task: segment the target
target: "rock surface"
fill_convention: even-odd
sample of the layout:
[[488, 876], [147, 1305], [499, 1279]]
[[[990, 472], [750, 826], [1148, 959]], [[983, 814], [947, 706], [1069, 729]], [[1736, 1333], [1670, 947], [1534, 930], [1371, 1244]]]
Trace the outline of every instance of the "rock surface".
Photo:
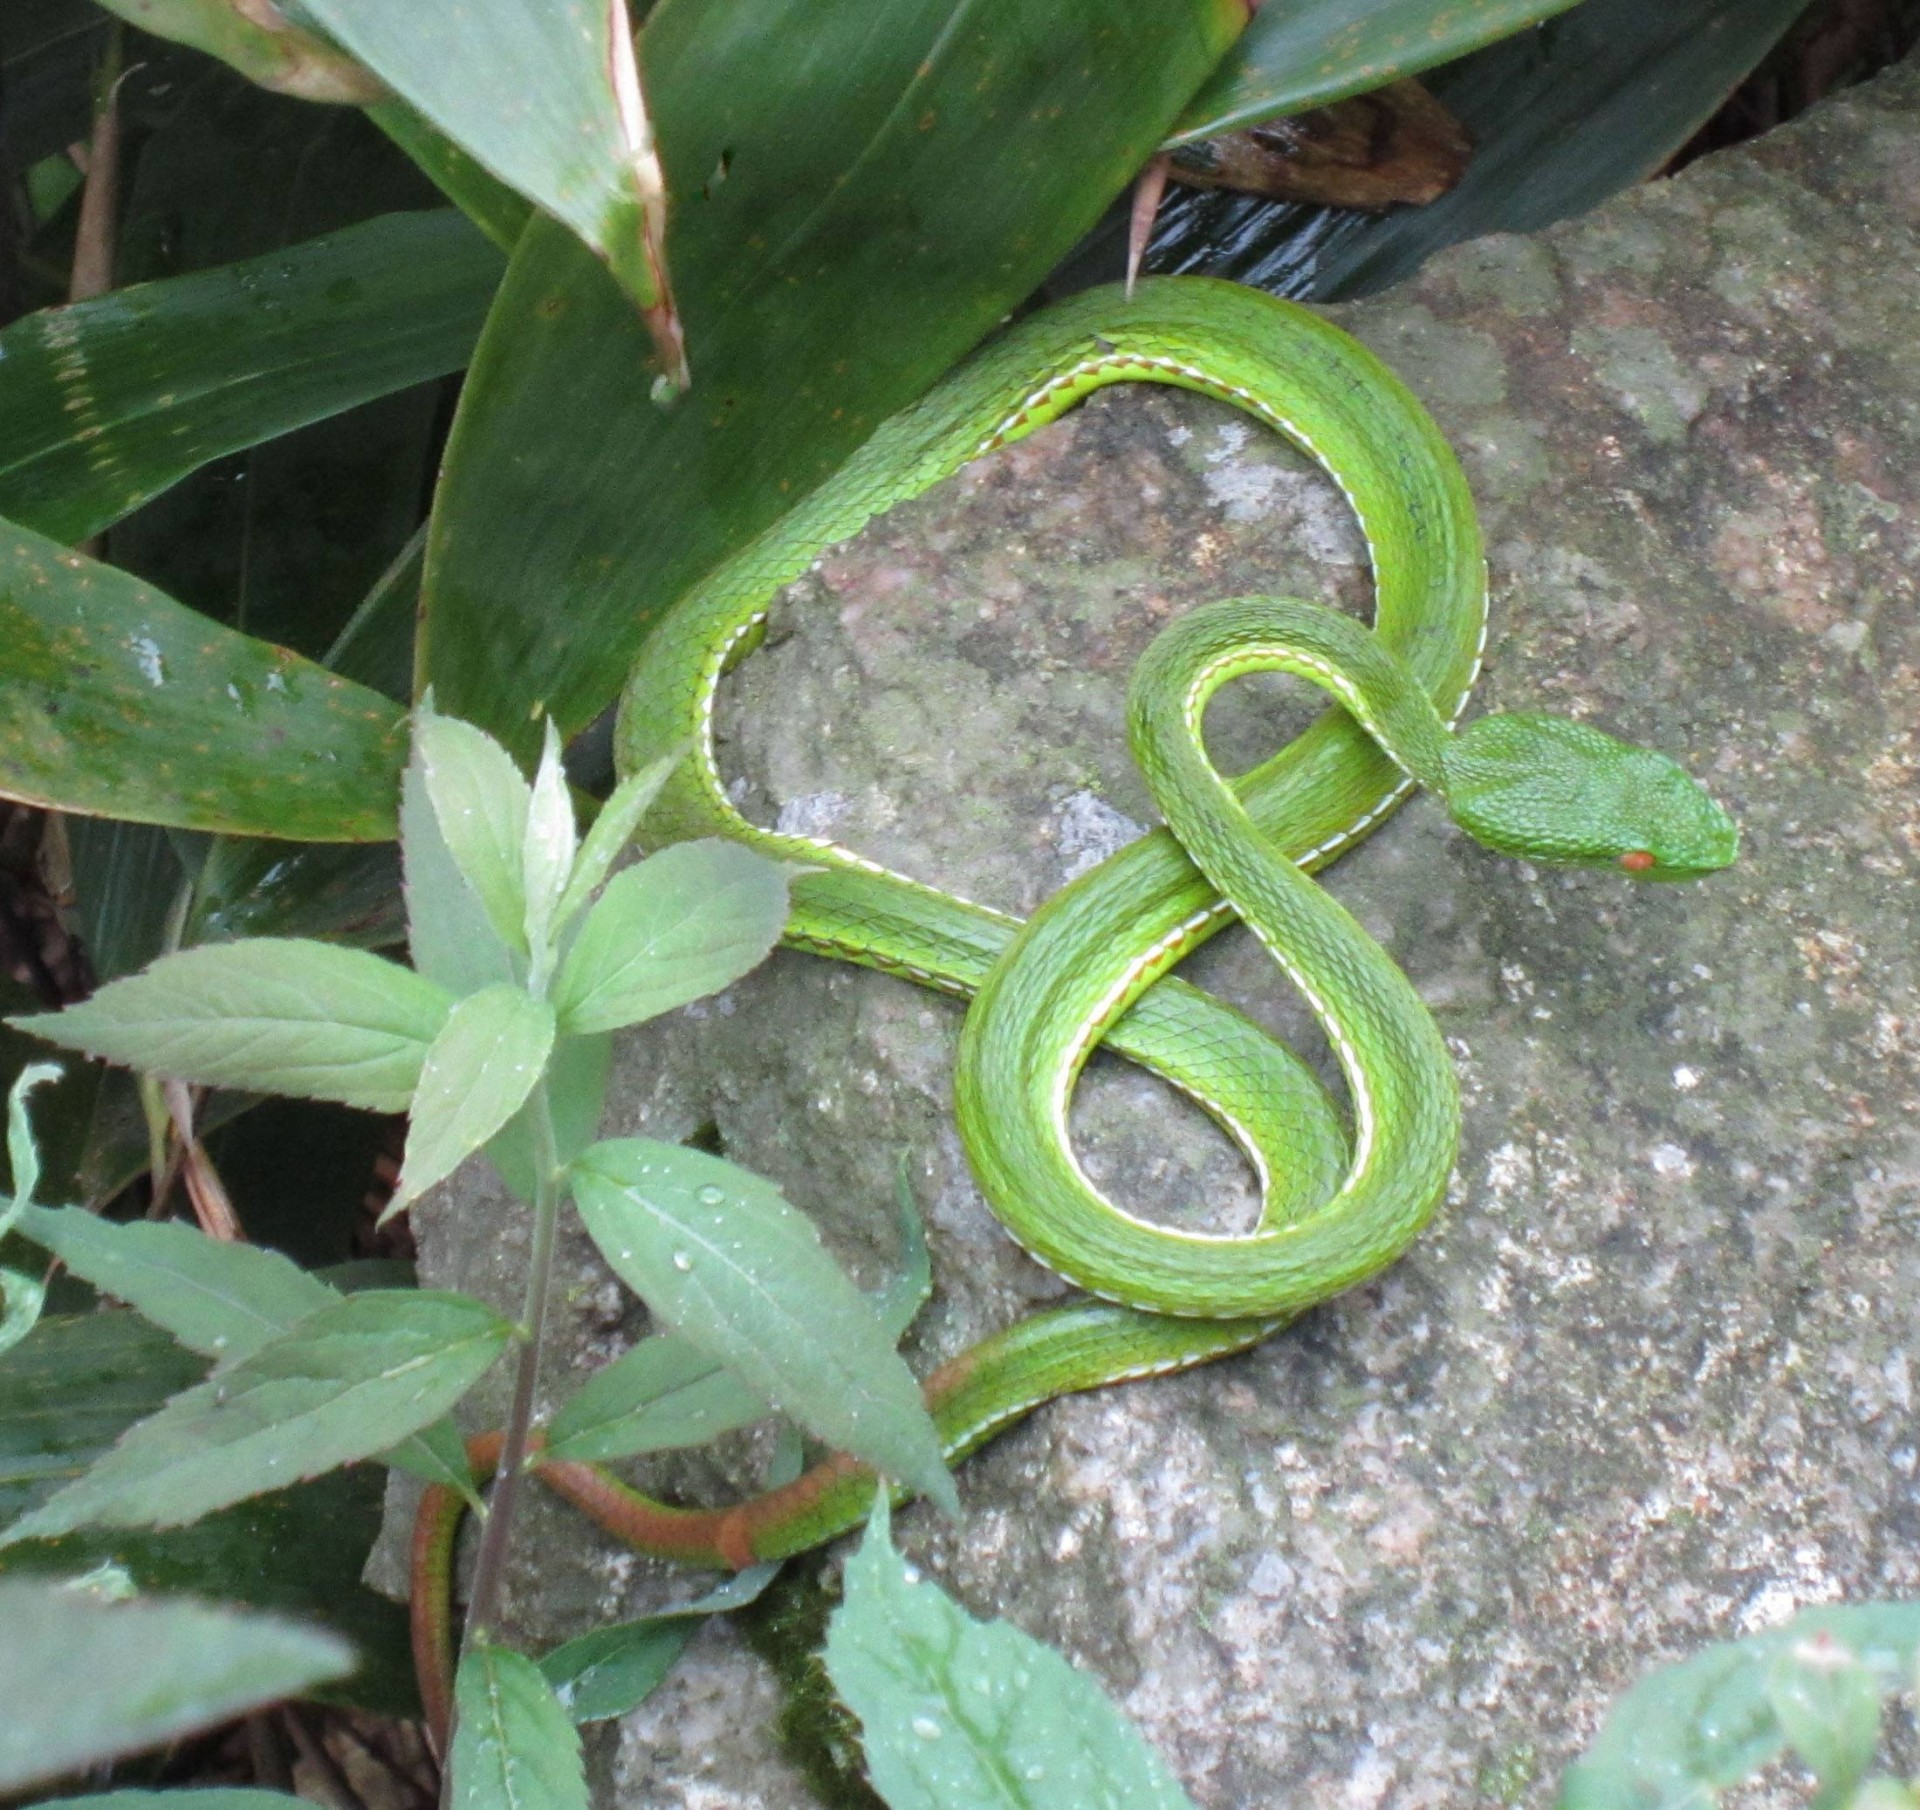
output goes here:
[[[1820, 1601], [1920, 1593], [1914, 1363], [1920, 1359], [1920, 1006], [1914, 958], [1920, 843], [1920, 290], [1920, 69], [1905, 68], [1761, 142], [1538, 236], [1461, 246], [1395, 294], [1340, 312], [1424, 396], [1468, 468], [1490, 547], [1494, 627], [1477, 708], [1540, 706], [1580, 715], [1681, 757], [1738, 814], [1746, 839], [1738, 869], [1698, 887], [1636, 889], [1612, 876], [1539, 873], [1483, 853], [1419, 800], [1330, 877], [1430, 1002], [1457, 1054], [1466, 1136], [1449, 1206], [1399, 1266], [1252, 1354], [1192, 1375], [1056, 1404], [966, 1466], [958, 1528], [915, 1511], [900, 1526], [917, 1558], [978, 1613], [1005, 1615], [1098, 1673], [1204, 1806], [1542, 1803], [1613, 1697], [1649, 1665]], [[1204, 599], [1255, 589], [1365, 603], [1364, 553], [1334, 489], [1236, 412], [1190, 396], [1129, 385], [881, 521], [790, 593], [772, 641], [731, 682], [724, 757], [750, 810], [1020, 912], [1151, 818], [1121, 733], [1125, 675], [1162, 620]], [[903, 1149], [933, 1235], [939, 1293], [912, 1340], [925, 1363], [1061, 1291], [1008, 1243], [970, 1185], [947, 1099], [957, 1008], [899, 982], [785, 953], [729, 994], [629, 1039], [618, 1060], [616, 1127], [676, 1138], [713, 1126], [730, 1156], [776, 1178], [865, 1282], [892, 1257], [891, 1179]], [[660, 1693], [597, 1746], [600, 1799], [678, 1810], [797, 1810], [814, 1801], [768, 1731], [778, 1683], [728, 1628], [711, 1627]], [[1078, 1110], [1085, 1156], [1129, 1201], [1171, 1217], [1199, 1197], [1227, 1224], [1251, 1202], [1239, 1159], [1197, 1114], [1122, 1069], [1093, 1076]], [[568, 1511], [535, 1501], [511, 1598], [523, 1632], [542, 1642], [698, 1589], [610, 1549]], [[512, 1301], [524, 1245], [517, 1212], [471, 1173], [418, 1216], [428, 1280]], [[564, 1263], [558, 1395], [635, 1335], [643, 1317], [575, 1240]], [[1244, 936], [1227, 936], [1188, 969], [1313, 1048], [1311, 1028]], [[1283, 684], [1223, 702], [1212, 725], [1222, 766], [1264, 754], [1306, 710]]]

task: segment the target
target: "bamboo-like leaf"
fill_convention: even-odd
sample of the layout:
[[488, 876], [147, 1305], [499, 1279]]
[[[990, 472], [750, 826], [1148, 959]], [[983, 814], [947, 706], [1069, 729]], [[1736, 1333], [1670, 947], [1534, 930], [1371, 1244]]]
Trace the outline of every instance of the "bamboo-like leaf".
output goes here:
[[457, 1001], [428, 1052], [412, 1102], [410, 1127], [401, 1174], [386, 1214], [401, 1211], [495, 1135], [520, 1109], [546, 1069], [556, 1036], [553, 1007], [516, 985], [491, 986]]
[[188, 44], [223, 60], [260, 86], [309, 101], [356, 104], [379, 100], [387, 90], [373, 73], [269, 8], [251, 9], [229, 0], [102, 0], [108, 9], [154, 35]]
[[0, 1536], [0, 1545], [56, 1535], [86, 1525], [174, 1527], [220, 1507], [379, 1452], [443, 1416], [498, 1357], [514, 1332], [509, 1323], [470, 1297], [434, 1292], [379, 1291], [330, 1304], [206, 1382], [175, 1396], [159, 1413], [135, 1426], [89, 1471]]
[[30, 314], [0, 332], [0, 513], [54, 539], [75, 543], [95, 534], [205, 462], [396, 390], [462, 368], [470, 355], [505, 261], [466, 220], [450, 211], [390, 215], [266, 256]]
[[860, 1546], [846, 1564], [844, 1602], [831, 1619], [824, 1659], [836, 1690], [860, 1721], [871, 1782], [892, 1810], [947, 1810], [960, 1805], [1006, 1810], [1052, 1810], [1065, 1805], [1108, 1805], [1117, 1810], [1193, 1810], [1166, 1766], [1095, 1682], [1053, 1651], [1004, 1622], [980, 1623], [932, 1583], [913, 1579], [892, 1546], [887, 1497], [882, 1490]]
[[435, 9], [392, 5], [389, 0], [300, 0], [303, 11], [484, 167], [578, 233], [642, 310], [659, 308], [668, 298], [658, 255], [666, 201], [640, 91], [625, 0], [549, 0], [532, 7], [519, 0], [479, 0], [463, 8], [456, 32]]
[[553, 997], [563, 1030], [578, 1033], [615, 1029], [650, 1018], [725, 987], [763, 961], [780, 936], [788, 916], [788, 878], [782, 867], [743, 847], [716, 839], [677, 844], [614, 876], [588, 914], [556, 978]]
[[676, 1332], [725, 1364], [747, 1387], [835, 1446], [853, 1453], [955, 1512], [958, 1500], [919, 1390], [872, 1308], [821, 1245], [815, 1227], [762, 1178], [701, 1152], [641, 1139], [605, 1141], [590, 1148], [573, 1167], [574, 1194], [583, 1222], [609, 1264]]
[[0, 1580], [0, 1703], [0, 1791], [10, 1791], [191, 1732], [349, 1671], [351, 1650], [334, 1635], [271, 1616], [238, 1614], [186, 1600], [102, 1601], [77, 1588], [37, 1581]]
[[95, 562], [17, 524], [0, 522], [0, 795], [90, 815], [310, 841], [379, 840], [393, 835], [405, 720], [394, 703], [279, 647], [221, 627], [115, 568]]
[[1169, 147], [1219, 135], [1385, 86], [1389, 82], [1459, 57], [1567, 9], [1575, 0], [1297, 0], [1292, 5], [1263, 7], [1186, 108], [1166, 142]]
[[403, 1111], [412, 1099], [427, 1051], [448, 1017], [452, 996], [428, 979], [365, 952], [306, 941], [262, 938], [247, 942], [203, 947], [163, 957], [141, 974], [111, 983], [78, 1006], [10, 1021], [60, 1044], [152, 1072], [191, 1081], [335, 1100], [377, 1111]]
[[[828, 0], [662, 0], [649, 16], [640, 50], [672, 196], [672, 278], [697, 368], [695, 388], [665, 411], [651, 397], [657, 371], [630, 303], [565, 229], [537, 220], [522, 238], [464, 391], [435, 510], [423, 603], [421, 665], [443, 708], [482, 724], [520, 755], [534, 751], [539, 706], [571, 737], [611, 702], [650, 624], [697, 579], [794, 505], [1030, 293], [1131, 178], [1248, 17], [1244, 0], [901, 1], [878, 8]], [[422, 11], [372, 0], [397, 19]]]
[[77, 1208], [53, 1210], [35, 1207], [26, 1212], [20, 1230], [60, 1258], [68, 1269], [172, 1334], [190, 1350], [231, 1363], [294, 1326], [307, 1315], [340, 1299], [336, 1292], [280, 1254], [252, 1244], [219, 1241], [181, 1223], [136, 1221], [119, 1225]]
[[389, 100], [366, 107], [367, 116], [401, 148], [499, 249], [509, 254], [535, 211], [524, 197], [502, 183], [458, 145], [403, 101]]
[[483, 1640], [471, 1643], [461, 1658], [456, 1678], [456, 1728], [450, 1760], [449, 1810], [587, 1810], [588, 1800], [578, 1732], [539, 1668], [525, 1656]]

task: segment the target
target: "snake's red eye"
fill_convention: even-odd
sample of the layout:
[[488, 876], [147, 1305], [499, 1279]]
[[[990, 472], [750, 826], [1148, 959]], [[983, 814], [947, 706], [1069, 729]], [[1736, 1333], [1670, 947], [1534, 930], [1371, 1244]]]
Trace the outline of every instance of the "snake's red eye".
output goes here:
[[1644, 873], [1657, 866], [1656, 858], [1650, 851], [1637, 850], [1622, 854], [1619, 858], [1619, 865], [1625, 870], [1635, 873]]

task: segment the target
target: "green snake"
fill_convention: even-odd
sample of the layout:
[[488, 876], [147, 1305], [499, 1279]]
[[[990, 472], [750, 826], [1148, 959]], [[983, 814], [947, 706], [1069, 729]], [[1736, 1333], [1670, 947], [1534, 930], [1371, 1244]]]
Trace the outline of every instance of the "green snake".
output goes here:
[[[1737, 849], [1733, 823], [1673, 762], [1565, 719], [1505, 713], [1453, 730], [1479, 668], [1487, 612], [1481, 539], [1465, 477], [1422, 406], [1389, 370], [1355, 340], [1304, 309], [1225, 282], [1166, 279], [1076, 297], [1014, 326], [870, 439], [840, 472], [686, 595], [651, 633], [622, 705], [617, 746], [623, 772], [686, 748], [642, 829], [649, 845], [720, 834], [807, 869], [795, 881], [786, 943], [970, 998], [954, 1081], [958, 1124], [980, 1187], [1013, 1238], [1094, 1298], [1037, 1314], [974, 1347], [927, 1380], [926, 1398], [952, 1463], [1054, 1395], [1190, 1366], [1247, 1346], [1395, 1260], [1432, 1213], [1452, 1172], [1460, 1124], [1456, 1081], [1438, 1028], [1399, 969], [1308, 874], [1363, 838], [1420, 784], [1481, 842], [1512, 855], [1677, 879], [1724, 867]], [[1129, 692], [1129, 741], [1167, 824], [1054, 894], [1026, 924], [886, 870], [835, 844], [754, 827], [729, 801], [713, 759], [713, 711], [722, 677], [759, 643], [774, 594], [878, 513], [1055, 418], [1099, 386], [1142, 379], [1192, 389], [1234, 403], [1310, 453], [1340, 485], [1365, 534], [1376, 580], [1373, 630], [1314, 604], [1248, 597], [1202, 607], [1167, 628], [1138, 663]], [[1242, 1236], [1178, 1230], [1144, 1221], [1102, 1195], [1074, 1157], [1066, 1117], [1077, 1076], [1097, 1044], [1131, 1058], [1198, 1101], [1242, 1147], [1264, 1184], [1260, 1223]], [[858, 1523], [872, 1501], [873, 1474], [837, 1455], [786, 1487], [725, 1510], [673, 1509], [582, 1463], [537, 1463], [547, 1482], [633, 1545], [698, 1564], [735, 1567], [800, 1551]], [[1236, 919], [1249, 925], [1313, 1008], [1337, 1054], [1352, 1105], [1351, 1137], [1312, 1071], [1246, 1017], [1168, 974], [1200, 942]], [[1229, 782], [1211, 766], [1199, 728], [1208, 697], [1235, 675], [1259, 670], [1294, 672], [1327, 689], [1336, 704], [1262, 767]], [[443, 1603], [458, 1497], [431, 1491], [416, 1526], [416, 1602]], [[445, 1609], [419, 1624], [423, 1676], [447, 1670]], [[498, 1459], [490, 1435], [472, 1446], [477, 1471]]]

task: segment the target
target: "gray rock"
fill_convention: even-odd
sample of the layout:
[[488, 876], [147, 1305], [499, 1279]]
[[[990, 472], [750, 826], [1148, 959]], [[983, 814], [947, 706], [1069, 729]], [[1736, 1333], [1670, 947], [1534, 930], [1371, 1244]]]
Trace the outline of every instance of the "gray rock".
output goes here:
[[[1757, 143], [1543, 234], [1458, 247], [1399, 292], [1340, 313], [1427, 400], [1469, 470], [1490, 545], [1495, 629], [1477, 705], [1570, 711], [1678, 755], [1738, 813], [1747, 839], [1739, 868], [1701, 886], [1639, 889], [1611, 876], [1536, 872], [1479, 851], [1418, 800], [1329, 879], [1437, 1011], [1465, 1084], [1466, 1139], [1448, 1207], [1406, 1260], [1254, 1354], [1190, 1375], [1055, 1404], [965, 1467], [958, 1528], [915, 1510], [901, 1524], [916, 1558], [978, 1613], [1005, 1615], [1098, 1673], [1205, 1807], [1543, 1802], [1614, 1696], [1648, 1666], [1818, 1602], [1920, 1592], [1914, 1366], [1920, 1359], [1920, 1005], [1914, 959], [1920, 840], [1920, 288], [1920, 72], [1908, 67]], [[793, 588], [772, 639], [730, 685], [724, 758], [751, 813], [831, 834], [902, 870], [1021, 912], [1153, 817], [1123, 745], [1122, 690], [1133, 659], [1165, 619], [1209, 597], [1262, 589], [1365, 604], [1363, 552], [1333, 488], [1229, 408], [1131, 385], [887, 517]], [[911, 1342], [926, 1363], [1061, 1292], [1003, 1236], [968, 1180], [947, 1100], [957, 1008], [888, 979], [786, 953], [727, 994], [627, 1039], [618, 1057], [617, 1125], [675, 1138], [712, 1125], [731, 1156], [776, 1178], [866, 1283], [892, 1260], [891, 1178], [903, 1149], [934, 1236], [939, 1293]], [[597, 1755], [602, 1798], [678, 1810], [796, 1810], [812, 1800], [766, 1727], [776, 1679], [719, 1627]], [[1231, 1223], [1252, 1207], [1240, 1160], [1198, 1115], [1134, 1072], [1100, 1066], [1076, 1110], [1086, 1158], [1131, 1203]], [[568, 1512], [534, 1500], [511, 1593], [520, 1631], [542, 1642], [695, 1588], [611, 1548]], [[517, 1211], [471, 1175], [418, 1215], [427, 1278], [511, 1302], [524, 1244]], [[642, 1317], [575, 1240], [562, 1263], [556, 1397], [636, 1334]], [[1245, 937], [1223, 937], [1190, 970], [1312, 1048], [1312, 1030]], [[1251, 763], [1308, 712], [1280, 683], [1224, 700], [1211, 726], [1221, 764]], [[751, 1442], [725, 1466], [680, 1464], [673, 1480], [714, 1484], [756, 1460]]]

